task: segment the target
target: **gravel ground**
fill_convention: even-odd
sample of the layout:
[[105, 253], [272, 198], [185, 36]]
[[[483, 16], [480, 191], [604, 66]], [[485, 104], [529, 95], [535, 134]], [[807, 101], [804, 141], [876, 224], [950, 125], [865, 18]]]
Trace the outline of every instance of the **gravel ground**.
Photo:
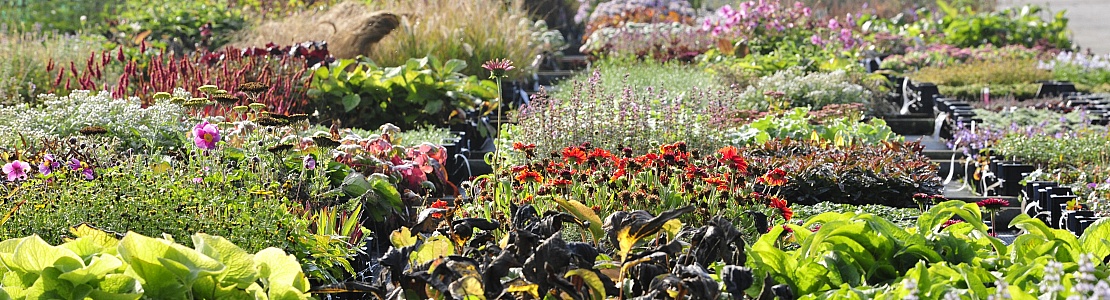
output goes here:
[[1000, 7], [1019, 6], [1025, 4], [1033, 4], [1048, 8], [1053, 13], [1062, 10], [1066, 10], [1065, 16], [1069, 18], [1069, 27], [1072, 31], [1074, 41], [1083, 49], [1089, 49], [1098, 54], [1110, 54], [1110, 0], [999, 0]]

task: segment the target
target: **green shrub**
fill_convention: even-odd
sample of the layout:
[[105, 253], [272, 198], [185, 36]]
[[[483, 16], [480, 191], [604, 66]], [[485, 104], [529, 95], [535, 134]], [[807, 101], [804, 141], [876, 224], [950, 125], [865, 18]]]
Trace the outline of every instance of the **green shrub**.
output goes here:
[[195, 0], [185, 1], [163, 0], [150, 1], [140, 0], [129, 0], [119, 7], [119, 25], [107, 30], [124, 34], [127, 39], [119, 42], [126, 43], [133, 42], [134, 38], [146, 35], [160, 46], [178, 50], [184, 49], [195, 50], [201, 49], [214, 50], [219, 48], [232, 40], [232, 34], [246, 26], [246, 21], [242, 12], [233, 4], [235, 0]]
[[259, 181], [265, 178], [245, 169], [225, 169], [217, 165], [205, 164], [164, 163], [155, 158], [134, 158], [129, 161], [106, 158], [79, 160], [93, 169], [94, 179], [88, 180], [80, 171], [73, 171], [64, 166], [46, 178], [24, 182], [0, 208], [11, 215], [0, 229], [0, 237], [8, 238], [37, 235], [52, 243], [61, 243], [68, 233], [67, 228], [83, 223], [120, 233], [131, 231], [150, 236], [160, 236], [164, 233], [178, 238], [201, 232], [222, 236], [252, 252], [271, 246], [293, 251], [298, 228], [304, 228], [290, 212], [290, 204], [281, 197], [262, 192], [273, 189], [271, 182]]
[[458, 110], [470, 111], [483, 109], [486, 99], [496, 98], [496, 84], [488, 80], [479, 80], [477, 76], [466, 76], [458, 72], [468, 67], [465, 61], [454, 59], [442, 62], [433, 56], [419, 59], [413, 58], [395, 67], [379, 67], [372, 62], [349, 59], [338, 60], [328, 66], [317, 69], [312, 81], [312, 88], [307, 94], [315, 98], [317, 108], [326, 115], [341, 119], [346, 126], [365, 128], [375, 128], [386, 123], [392, 123], [407, 129], [422, 125], [445, 125], [460, 118], [462, 114]]

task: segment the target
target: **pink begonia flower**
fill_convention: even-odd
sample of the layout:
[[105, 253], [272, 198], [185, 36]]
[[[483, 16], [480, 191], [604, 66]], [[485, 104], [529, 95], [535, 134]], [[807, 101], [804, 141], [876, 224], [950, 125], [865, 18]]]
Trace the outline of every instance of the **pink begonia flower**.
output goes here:
[[393, 146], [389, 142], [384, 140], [385, 139], [377, 138], [368, 141], [364, 141], [362, 145], [365, 151], [369, 152], [369, 154], [376, 156], [381, 155], [392, 150]]
[[28, 176], [28, 172], [30, 171], [30, 166], [28, 163], [17, 160], [4, 165], [2, 169], [7, 176], [7, 180], [9, 181], [26, 180]]
[[220, 132], [216, 125], [210, 123], [205, 120], [198, 124], [193, 128], [194, 142], [197, 147], [206, 150], [210, 150], [216, 148], [216, 143], [220, 141]]

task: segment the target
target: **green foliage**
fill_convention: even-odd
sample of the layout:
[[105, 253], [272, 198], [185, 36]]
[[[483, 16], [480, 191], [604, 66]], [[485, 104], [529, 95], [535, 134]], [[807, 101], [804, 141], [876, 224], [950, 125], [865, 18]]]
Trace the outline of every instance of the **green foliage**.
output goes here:
[[25, 0], [2, 0], [0, 6], [0, 23], [18, 31], [25, 32], [33, 31], [37, 27], [49, 31], [55, 30], [65, 33], [71, 33], [78, 32], [99, 26], [112, 17], [109, 10], [116, 1], [100, 0], [69, 0], [47, 1]]
[[994, 61], [983, 61], [952, 65], [941, 67], [926, 67], [908, 76], [917, 82], [929, 82], [944, 86], [961, 86], [975, 84], [994, 84], [998, 85], [1029, 84], [1042, 80], [1052, 79], [1049, 71], [1037, 68], [1037, 61], [1030, 59], [1005, 59]]
[[[187, 49], [196, 50], [200, 49], [215, 50], [231, 41], [231, 33], [246, 27], [246, 21], [241, 11], [233, 5], [233, 0], [195, 0], [187, 1], [159, 0], [153, 1], [129, 0], [118, 8], [120, 12], [118, 18], [122, 21], [114, 28], [108, 28], [109, 31], [123, 33], [129, 38], [140, 36], [148, 32], [151, 39], [173, 49]], [[209, 33], [202, 32], [203, 26], [209, 26]]]
[[1067, 27], [1068, 19], [1064, 17], [1065, 11], [1057, 12], [1050, 21], [1043, 20], [1039, 15], [1041, 8], [1037, 6], [1023, 6], [1019, 8], [1009, 8], [998, 11], [976, 13], [968, 8], [960, 10], [955, 6], [951, 6], [945, 1], [936, 1], [945, 15], [938, 23], [946, 43], [961, 47], [969, 47], [987, 44], [992, 44], [998, 46], [1018, 44], [1028, 47], [1041, 46], [1048, 46], [1060, 49], [1067, 49], [1072, 47]]
[[981, 83], [955, 86], [951, 86], [943, 85], [938, 87], [940, 94], [953, 98], [965, 101], [972, 101], [981, 102], [984, 88], [988, 88], [992, 103], [997, 99], [1013, 98], [1016, 99], [1032, 99], [1036, 97], [1041, 84], [1034, 82], [1024, 82], [1026, 83], [1006, 84], [985, 84]]
[[99, 299], [138, 299], [144, 297], [164, 299], [308, 299], [308, 284], [296, 259], [277, 248], [269, 248], [250, 254], [224, 238], [201, 233], [192, 236], [193, 249], [166, 239], [155, 239], [131, 231], [119, 239], [112, 234], [82, 225], [71, 229], [71, 233], [77, 237], [57, 246], [52, 246], [36, 235], [0, 241], [0, 264], [5, 268], [3, 292], [0, 296], [11, 299], [84, 299], [88, 297]]
[[881, 119], [874, 118], [862, 123], [856, 116], [836, 118], [819, 125], [814, 125], [808, 108], [799, 107], [780, 115], [770, 115], [741, 126], [728, 132], [729, 144], [742, 145], [762, 144], [773, 139], [779, 139], [810, 140], [831, 142], [838, 147], [849, 146], [855, 144], [877, 144], [883, 141], [902, 140], [902, 137], [892, 132], [890, 127]]
[[414, 128], [421, 125], [445, 125], [456, 120], [461, 114], [458, 110], [482, 110], [486, 99], [496, 98], [496, 85], [490, 80], [480, 80], [475, 76], [466, 76], [458, 73], [468, 65], [464, 61], [455, 59], [441, 61], [433, 57], [425, 57], [420, 59], [413, 58], [401, 66], [381, 68], [371, 62], [348, 59], [339, 60], [326, 67], [317, 69], [308, 94], [316, 100], [323, 113], [336, 116], [343, 120], [343, 124], [354, 127], [373, 128], [386, 123], [393, 123], [405, 128]]

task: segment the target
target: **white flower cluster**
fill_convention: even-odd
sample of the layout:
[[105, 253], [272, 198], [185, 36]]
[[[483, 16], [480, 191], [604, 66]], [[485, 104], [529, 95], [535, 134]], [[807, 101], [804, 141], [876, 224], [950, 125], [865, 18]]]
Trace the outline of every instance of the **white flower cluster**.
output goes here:
[[799, 67], [794, 67], [777, 72], [770, 76], [762, 78], [754, 85], [747, 88], [740, 96], [743, 102], [752, 104], [765, 103], [765, 92], [781, 92], [785, 94], [785, 98], [791, 100], [792, 106], [796, 107], [809, 106], [815, 110], [830, 104], [863, 103], [870, 99], [871, 93], [862, 86], [851, 83], [846, 72], [842, 70], [825, 73], [821, 72], [809, 74]]
[[[85, 90], [75, 90], [70, 95], [62, 97], [51, 94], [39, 96], [44, 101], [42, 105], [21, 104], [7, 107], [0, 107], [0, 145], [9, 146], [17, 145], [23, 135], [28, 141], [37, 141], [48, 137], [54, 139], [78, 134], [79, 130], [87, 126], [99, 126], [107, 129], [109, 135], [120, 139], [124, 147], [139, 148], [146, 146], [165, 145], [189, 130], [189, 125], [182, 122], [185, 117], [185, 110], [182, 106], [164, 101], [143, 108], [139, 99], [135, 97], [124, 99], [113, 99], [108, 91], [102, 91], [96, 94]], [[173, 95], [188, 99], [190, 95], [179, 88]]]
[[1110, 70], [1110, 55], [1088, 55], [1076, 52], [1065, 51], [1059, 53], [1053, 60], [1047, 61], [1042, 61], [1038, 62], [1038, 69], [1053, 70], [1059, 65], [1070, 65], [1079, 67], [1086, 70]]

